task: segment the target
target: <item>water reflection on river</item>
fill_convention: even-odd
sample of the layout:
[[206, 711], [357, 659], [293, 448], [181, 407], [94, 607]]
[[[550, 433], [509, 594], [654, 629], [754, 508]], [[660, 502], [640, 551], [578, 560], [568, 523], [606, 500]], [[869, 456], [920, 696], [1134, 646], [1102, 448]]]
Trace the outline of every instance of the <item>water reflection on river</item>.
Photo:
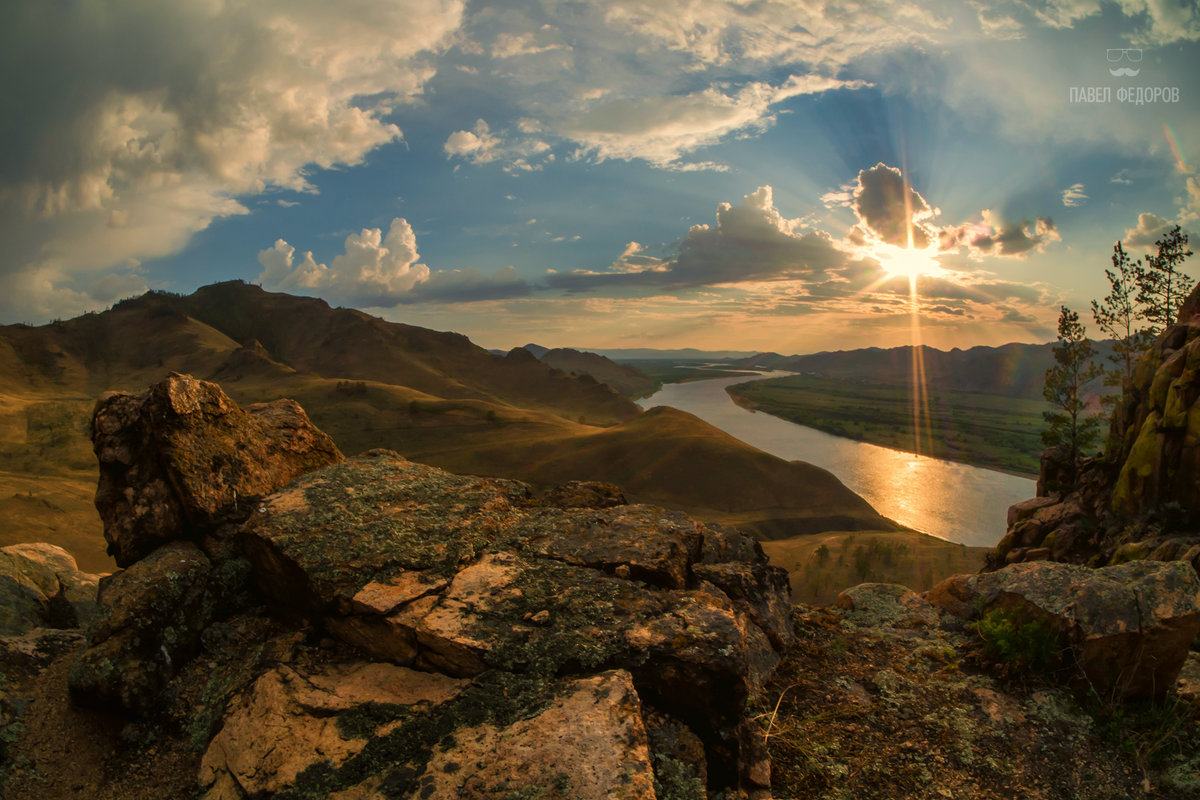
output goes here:
[[[745, 442], [787, 460], [803, 460], [829, 470], [884, 515], [903, 524], [947, 540], [970, 545], [992, 546], [1004, 535], [1007, 506], [1035, 495], [1035, 481], [990, 470], [898, 451], [823, 433], [764, 413], [746, 410], [733, 403], [724, 387], [746, 381], [745, 376], [666, 385], [656, 394], [639, 402], [646, 408], [663, 405], [687, 411]], [[764, 373], [764, 379], [792, 373]]]

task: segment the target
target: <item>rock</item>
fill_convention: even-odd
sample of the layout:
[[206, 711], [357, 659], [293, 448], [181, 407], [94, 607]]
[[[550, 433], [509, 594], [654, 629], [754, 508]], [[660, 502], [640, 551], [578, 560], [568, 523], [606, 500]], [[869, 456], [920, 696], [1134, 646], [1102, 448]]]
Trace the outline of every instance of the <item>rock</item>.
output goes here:
[[[627, 566], [631, 577], [663, 588], [683, 589], [688, 581], [688, 565], [698, 559], [703, 540], [702, 525], [680, 512], [669, 512], [645, 506], [624, 506], [614, 510], [564, 519], [565, 524], [548, 526], [545, 534], [528, 540], [525, 545], [526, 552], [573, 564], [610, 571], [621, 565]], [[554, 515], [555, 522], [562, 515]]]
[[1200, 653], [1190, 652], [1180, 672], [1175, 687], [1175, 691], [1184, 702], [1193, 703], [1200, 703]]
[[1050, 624], [1072, 650], [1073, 658], [1087, 684], [1103, 697], [1123, 698], [1161, 695], [1172, 686], [1200, 629], [1200, 576], [1185, 562], [1135, 562], [1098, 569], [1043, 561], [1022, 563], [994, 572], [971, 576], [953, 576], [924, 594], [929, 603], [965, 619], [980, 616], [996, 608]]
[[79, 656], [70, 672], [69, 683], [73, 699], [83, 704], [109, 706], [137, 714], [146, 713], [180, 667], [196, 653], [204, 627], [219, 617], [227, 603], [237, 567], [234, 563], [217, 570], [195, 544], [178, 542], [166, 545], [131, 567], [101, 579], [96, 617], [87, 633], [88, 649]]
[[881, 583], [864, 583], [840, 592], [836, 600], [837, 607], [851, 611], [849, 618], [856, 623], [871, 626], [914, 627], [936, 625], [938, 621], [938, 613], [921, 595], [901, 585]]
[[547, 490], [537, 501], [541, 505], [562, 508], [589, 508], [600, 509], [625, 505], [627, 501], [621, 489], [613, 484], [593, 481], [571, 481]]
[[543, 712], [502, 729], [491, 724], [459, 729], [448, 743], [436, 747], [417, 783], [426, 796], [468, 800], [512, 796], [531, 789], [547, 790], [581, 800], [655, 800], [654, 779], [641, 712], [641, 704], [629, 673], [617, 670], [571, 681], [559, 689], [560, 694]]
[[348, 663], [303, 670], [281, 665], [264, 674], [233, 703], [224, 725], [205, 751], [198, 778], [208, 800], [229, 800], [282, 793], [347, 798], [398, 796], [445, 798], [493, 798], [511, 796], [532, 789], [549, 789], [576, 798], [656, 798], [640, 701], [628, 672], [608, 671], [590, 677], [559, 680], [515, 679], [493, 674], [471, 682], [386, 664]]
[[68, 552], [52, 545], [40, 543], [15, 545], [0, 549], [0, 635], [20, 635], [36, 627], [74, 628], [86, 625], [95, 612], [99, 576], [81, 572]]
[[1039, 496], [1014, 504], [1009, 507], [1007, 514], [1007, 525], [1011, 528], [1017, 523], [1031, 516], [1040, 509], [1058, 502], [1055, 498], [1046, 496]]
[[74, 628], [86, 625], [95, 614], [97, 593], [100, 576], [80, 571], [73, 557], [65, 549], [46, 543], [12, 545], [0, 549], [0, 636], [21, 635], [36, 627]]
[[600, 509], [529, 506], [527, 487], [518, 482], [458, 476], [411, 462], [387, 451], [375, 451], [307, 475], [262, 502], [243, 528], [244, 547], [264, 595], [290, 609], [303, 608], [336, 637], [379, 659], [467, 679], [494, 670], [548, 676], [621, 668], [632, 675], [638, 692], [650, 695], [663, 709], [688, 721], [707, 743], [725, 774], [740, 775], [738, 742], [719, 742], [721, 732], [736, 728], [745, 699], [765, 682], [792, 637], [786, 573], [767, 564], [760, 548], [741, 534], [697, 522], [680, 513], [638, 505]]
[[[223, 727], [207, 747], [198, 776], [206, 798], [240, 798], [274, 794], [294, 786], [300, 774], [311, 768], [337, 769], [363, 749], [369, 739], [388, 726], [400, 723], [403, 714], [420, 714], [457, 696], [465, 682], [384, 663], [335, 664], [306, 674], [284, 664], [265, 673], [227, 710]], [[355, 714], [363, 718], [357, 725], [349, 721]]]
[[96, 499], [110, 553], [120, 566], [128, 566], [168, 541], [184, 538], [196, 540], [226, 522], [242, 520], [262, 497], [283, 486], [301, 474], [342, 459], [332, 440], [313, 426], [295, 401], [281, 400], [240, 409], [217, 385], [174, 373], [141, 395], [109, 394], [98, 400], [92, 423], [93, 446], [101, 467]]

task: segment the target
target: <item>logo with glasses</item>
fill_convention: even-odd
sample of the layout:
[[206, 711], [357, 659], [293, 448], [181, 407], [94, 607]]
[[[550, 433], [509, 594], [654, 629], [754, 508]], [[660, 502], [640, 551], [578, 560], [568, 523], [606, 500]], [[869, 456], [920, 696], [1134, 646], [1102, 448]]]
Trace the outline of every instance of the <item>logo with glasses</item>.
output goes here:
[[1142, 49], [1130, 48], [1107, 49], [1107, 60], [1110, 64], [1109, 71], [1113, 77], [1135, 77], [1140, 73], [1140, 69], [1129, 66], [1110, 66], [1114, 64], [1141, 64], [1143, 53]]

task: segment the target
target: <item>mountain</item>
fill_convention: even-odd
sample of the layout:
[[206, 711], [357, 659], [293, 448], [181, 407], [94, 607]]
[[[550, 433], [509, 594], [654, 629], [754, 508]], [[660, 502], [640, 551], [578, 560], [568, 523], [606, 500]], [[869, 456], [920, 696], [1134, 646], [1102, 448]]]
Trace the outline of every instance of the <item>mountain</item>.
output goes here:
[[531, 353], [540, 360], [548, 352], [550, 352], [551, 348], [547, 348], [543, 346], [532, 343], [528, 343], [522, 347]]
[[[1031, 344], [1012, 343], [996, 347], [978, 347], [945, 351], [921, 345], [919, 353], [924, 363], [925, 380], [930, 387], [1015, 397], [1040, 399], [1046, 369], [1053, 363], [1052, 344]], [[744, 368], [771, 369], [818, 374], [825, 377], [891, 383], [911, 383], [913, 371], [913, 347], [904, 346], [886, 349], [876, 348], [787, 356], [771, 353], [760, 354], [733, 362], [733, 366]], [[1102, 343], [1098, 347], [1102, 358], [1110, 350]]]
[[658, 388], [659, 384], [635, 367], [615, 362], [604, 356], [589, 352], [584, 352], [568, 348], [557, 348], [550, 350], [545, 350], [540, 354], [535, 353], [541, 361], [568, 374], [578, 376], [589, 375], [601, 383], [605, 383], [624, 395], [632, 397], [648, 396]]
[[474, 345], [464, 336], [386, 321], [355, 310], [332, 308], [321, 300], [271, 293], [239, 281], [203, 287], [187, 297], [155, 292], [121, 302], [110, 311], [38, 327], [11, 324], [0, 331], [0, 499], [21, 494], [25, 499], [6, 504], [22, 513], [0, 518], [0, 545], [35, 539], [70, 543], [85, 570], [112, 569], [98, 545], [99, 521], [85, 499], [95, 485], [95, 463], [86, 440], [95, 397], [109, 390], [140, 391], [173, 371], [218, 381], [237, 402], [245, 404], [286, 397], [296, 399], [347, 455], [383, 446], [429, 464], [466, 473], [523, 479], [543, 488], [569, 479], [613, 481], [622, 485], [634, 502], [649, 501], [753, 528], [766, 537], [834, 528], [888, 530], [895, 528], [826, 471], [798, 462], [789, 463], [747, 446], [690, 415], [668, 410], [644, 413], [632, 401], [589, 376], [572, 377], [518, 348], [501, 357]]
[[639, 348], [627, 348], [623, 349], [593, 349], [596, 353], [618, 361], [631, 360], [683, 360], [687, 359], [718, 360], [744, 358], [754, 355], [753, 351], [717, 350], [701, 350], [693, 348], [671, 349]]

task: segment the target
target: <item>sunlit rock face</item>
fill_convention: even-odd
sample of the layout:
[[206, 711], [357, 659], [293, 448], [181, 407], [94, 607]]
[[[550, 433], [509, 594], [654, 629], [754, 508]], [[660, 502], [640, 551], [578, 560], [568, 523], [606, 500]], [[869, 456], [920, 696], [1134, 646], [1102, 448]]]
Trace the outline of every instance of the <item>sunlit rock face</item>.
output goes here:
[[[569, 484], [538, 497], [517, 481], [456, 475], [377, 449], [346, 461], [288, 400], [242, 411], [215, 385], [176, 375], [139, 397], [115, 395], [99, 403], [94, 422], [106, 527], [124, 570], [102, 580], [96, 617], [69, 680], [74, 699], [187, 731], [203, 760], [198, 778], [208, 799], [272, 795], [351, 797], [496, 797], [549, 786], [561, 796], [653, 798], [664, 768], [678, 786], [768, 796], [770, 771], [761, 735], [744, 715], [748, 700], [764, 687], [793, 638], [788, 580], [748, 535], [659, 508], [626, 504], [619, 488], [604, 484]], [[674, 741], [669, 755], [656, 742]]]
[[1039, 498], [1016, 505], [1009, 512], [1009, 530], [989, 559], [989, 567], [1041, 559], [1097, 564], [1118, 563], [1131, 560], [1186, 560], [1200, 570], [1200, 285], [1185, 302], [1177, 324], [1164, 331], [1137, 364], [1131, 386], [1112, 417], [1107, 458], [1086, 461], [1075, 490], [1066, 494], [1057, 491], [1061, 456], [1051, 451], [1044, 453], [1038, 487]]

